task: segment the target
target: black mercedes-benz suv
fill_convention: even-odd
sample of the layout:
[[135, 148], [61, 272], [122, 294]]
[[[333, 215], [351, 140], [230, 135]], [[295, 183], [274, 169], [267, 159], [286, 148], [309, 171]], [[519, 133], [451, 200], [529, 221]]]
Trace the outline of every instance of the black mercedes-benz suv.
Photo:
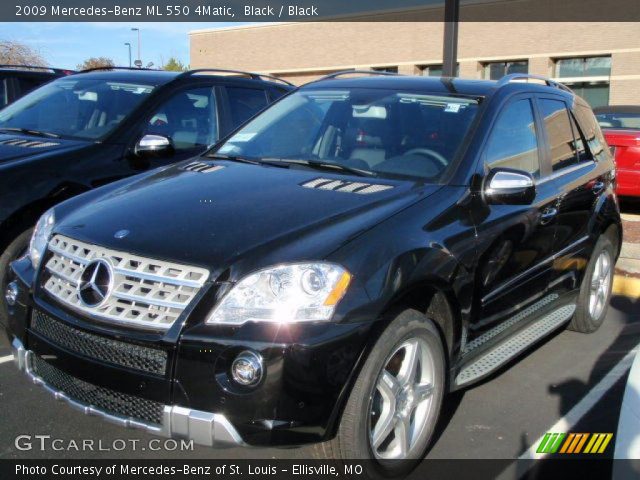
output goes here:
[[12, 264], [18, 279], [5, 292], [10, 305], [10, 334], [18, 363], [31, 379], [71, 405], [121, 424], [211, 445], [284, 445], [314, 443], [312, 453], [343, 458], [373, 458], [388, 475], [412, 465], [387, 459], [420, 459], [429, 445], [445, 394], [477, 383], [556, 330], [565, 327], [585, 333], [595, 331], [605, 319], [622, 234], [612, 158], [589, 106], [565, 87], [550, 80], [516, 74], [496, 82], [380, 75], [359, 77], [337, 75], [310, 83], [287, 95], [200, 157], [81, 195], [46, 212], [37, 224], [28, 255]]
[[[0, 288], [5, 289], [11, 278], [9, 264], [26, 250], [34, 223], [50, 207], [77, 194], [150, 169], [177, 162], [201, 153], [276, 99], [293, 89], [291, 85], [277, 79], [250, 73], [208, 69], [187, 71], [182, 73], [151, 70], [119, 68], [100, 68], [64, 77], [40, 88], [0, 111]], [[0, 319], [6, 314], [3, 298], [0, 302]]]

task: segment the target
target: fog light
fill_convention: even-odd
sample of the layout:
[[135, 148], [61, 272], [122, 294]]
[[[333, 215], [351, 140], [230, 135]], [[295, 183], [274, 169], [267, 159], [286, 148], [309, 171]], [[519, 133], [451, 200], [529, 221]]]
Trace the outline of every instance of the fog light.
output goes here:
[[5, 292], [5, 299], [7, 303], [9, 306], [13, 306], [16, 304], [19, 292], [17, 283], [14, 281], [9, 284]]
[[243, 386], [253, 386], [259, 383], [263, 374], [263, 361], [261, 356], [254, 352], [246, 350], [240, 353], [234, 360], [231, 366], [231, 373], [235, 382]]

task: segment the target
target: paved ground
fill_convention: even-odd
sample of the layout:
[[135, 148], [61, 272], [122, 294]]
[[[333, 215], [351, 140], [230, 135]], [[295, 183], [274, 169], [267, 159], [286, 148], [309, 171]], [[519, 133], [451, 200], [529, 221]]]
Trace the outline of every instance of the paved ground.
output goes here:
[[[445, 408], [429, 458], [528, 458], [540, 437], [552, 429], [565, 432], [616, 432], [619, 412], [627, 371], [635, 349], [640, 342], [640, 299], [614, 294], [606, 321], [600, 330], [590, 336], [562, 330], [484, 382], [465, 392], [452, 395], [445, 399]], [[12, 362], [0, 363], [0, 403], [3, 417], [0, 432], [0, 458], [220, 458], [284, 458], [305, 456], [301, 449], [236, 449], [214, 450], [196, 447], [193, 452], [143, 451], [97, 451], [81, 453], [74, 451], [20, 451], [14, 447], [15, 436], [47, 434], [68, 441], [72, 440], [93, 439], [96, 446], [101, 439], [103, 447], [111, 447], [114, 439], [140, 439], [143, 448], [152, 437], [134, 430], [124, 430], [91, 417], [87, 417], [51, 400], [41, 389], [30, 384], [16, 370]], [[0, 346], [0, 360], [10, 352], [4, 341]], [[610, 456], [614, 450], [612, 443], [607, 452]], [[630, 215], [639, 213], [632, 209]]]

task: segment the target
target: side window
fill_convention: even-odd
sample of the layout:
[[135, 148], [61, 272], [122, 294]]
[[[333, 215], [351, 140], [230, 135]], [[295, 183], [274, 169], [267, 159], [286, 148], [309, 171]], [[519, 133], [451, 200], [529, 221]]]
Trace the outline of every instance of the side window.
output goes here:
[[604, 150], [606, 143], [602, 132], [592, 111], [589, 107], [579, 104], [577, 104], [574, 109], [577, 122], [584, 136], [587, 145], [586, 146], [595, 160], [604, 160], [606, 157]]
[[200, 147], [206, 147], [216, 142], [218, 136], [216, 98], [212, 87], [202, 87], [193, 89], [180, 91], [176, 93], [158, 108], [150, 118], [145, 133], [149, 134], [157, 134], [169, 137], [177, 150], [183, 150]]
[[0, 108], [1, 108], [8, 104], [9, 100], [8, 95], [7, 83], [9, 79], [5, 78], [4, 79], [0, 79]]
[[570, 120], [572, 127], [574, 135], [575, 141], [575, 149], [578, 159], [580, 162], [593, 160], [590, 153], [588, 149], [583, 135], [580, 128], [577, 123], [573, 114], [570, 112]]
[[19, 78], [20, 92], [21, 96], [26, 94], [40, 86], [47, 81], [46, 79], [30, 78]]
[[540, 109], [544, 120], [544, 124], [547, 135], [551, 156], [552, 169], [554, 172], [578, 163], [577, 147], [572, 126], [570, 122], [570, 116], [565, 104], [563, 101], [544, 98], [539, 100]]
[[226, 87], [231, 113], [231, 120], [234, 128], [243, 123], [268, 105], [266, 93], [263, 89], [255, 89], [239, 87]]
[[525, 171], [538, 178], [540, 174], [540, 168], [538, 150], [538, 143], [532, 106], [530, 99], [522, 99], [509, 104], [505, 108], [501, 113], [490, 135], [485, 153], [485, 161], [489, 168], [496, 168], [500, 167], [517, 169]]

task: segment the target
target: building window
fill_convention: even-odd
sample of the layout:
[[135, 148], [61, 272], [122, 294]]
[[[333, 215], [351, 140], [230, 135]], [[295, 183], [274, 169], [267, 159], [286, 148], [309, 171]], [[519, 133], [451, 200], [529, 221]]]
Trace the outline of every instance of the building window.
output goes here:
[[593, 107], [604, 106], [609, 104], [609, 89], [610, 91], [609, 79], [611, 71], [611, 56], [600, 57], [588, 57], [564, 58], [556, 60], [556, 78], [568, 86], [578, 95], [583, 98]]
[[520, 61], [489, 62], [484, 64], [484, 79], [497, 80], [509, 74], [519, 73], [528, 74], [528, 60], [518, 60]]
[[374, 71], [379, 72], [394, 73], [398, 73], [398, 67], [396, 66], [386, 66], [384, 67], [372, 67], [371, 70]]
[[[422, 76], [430, 76], [441, 77], [443, 74], [443, 64], [435, 64], [429, 65], [419, 66], [420, 71]], [[458, 62], [456, 65], [456, 71], [455, 76], [458, 77], [459, 75], [460, 66]]]

